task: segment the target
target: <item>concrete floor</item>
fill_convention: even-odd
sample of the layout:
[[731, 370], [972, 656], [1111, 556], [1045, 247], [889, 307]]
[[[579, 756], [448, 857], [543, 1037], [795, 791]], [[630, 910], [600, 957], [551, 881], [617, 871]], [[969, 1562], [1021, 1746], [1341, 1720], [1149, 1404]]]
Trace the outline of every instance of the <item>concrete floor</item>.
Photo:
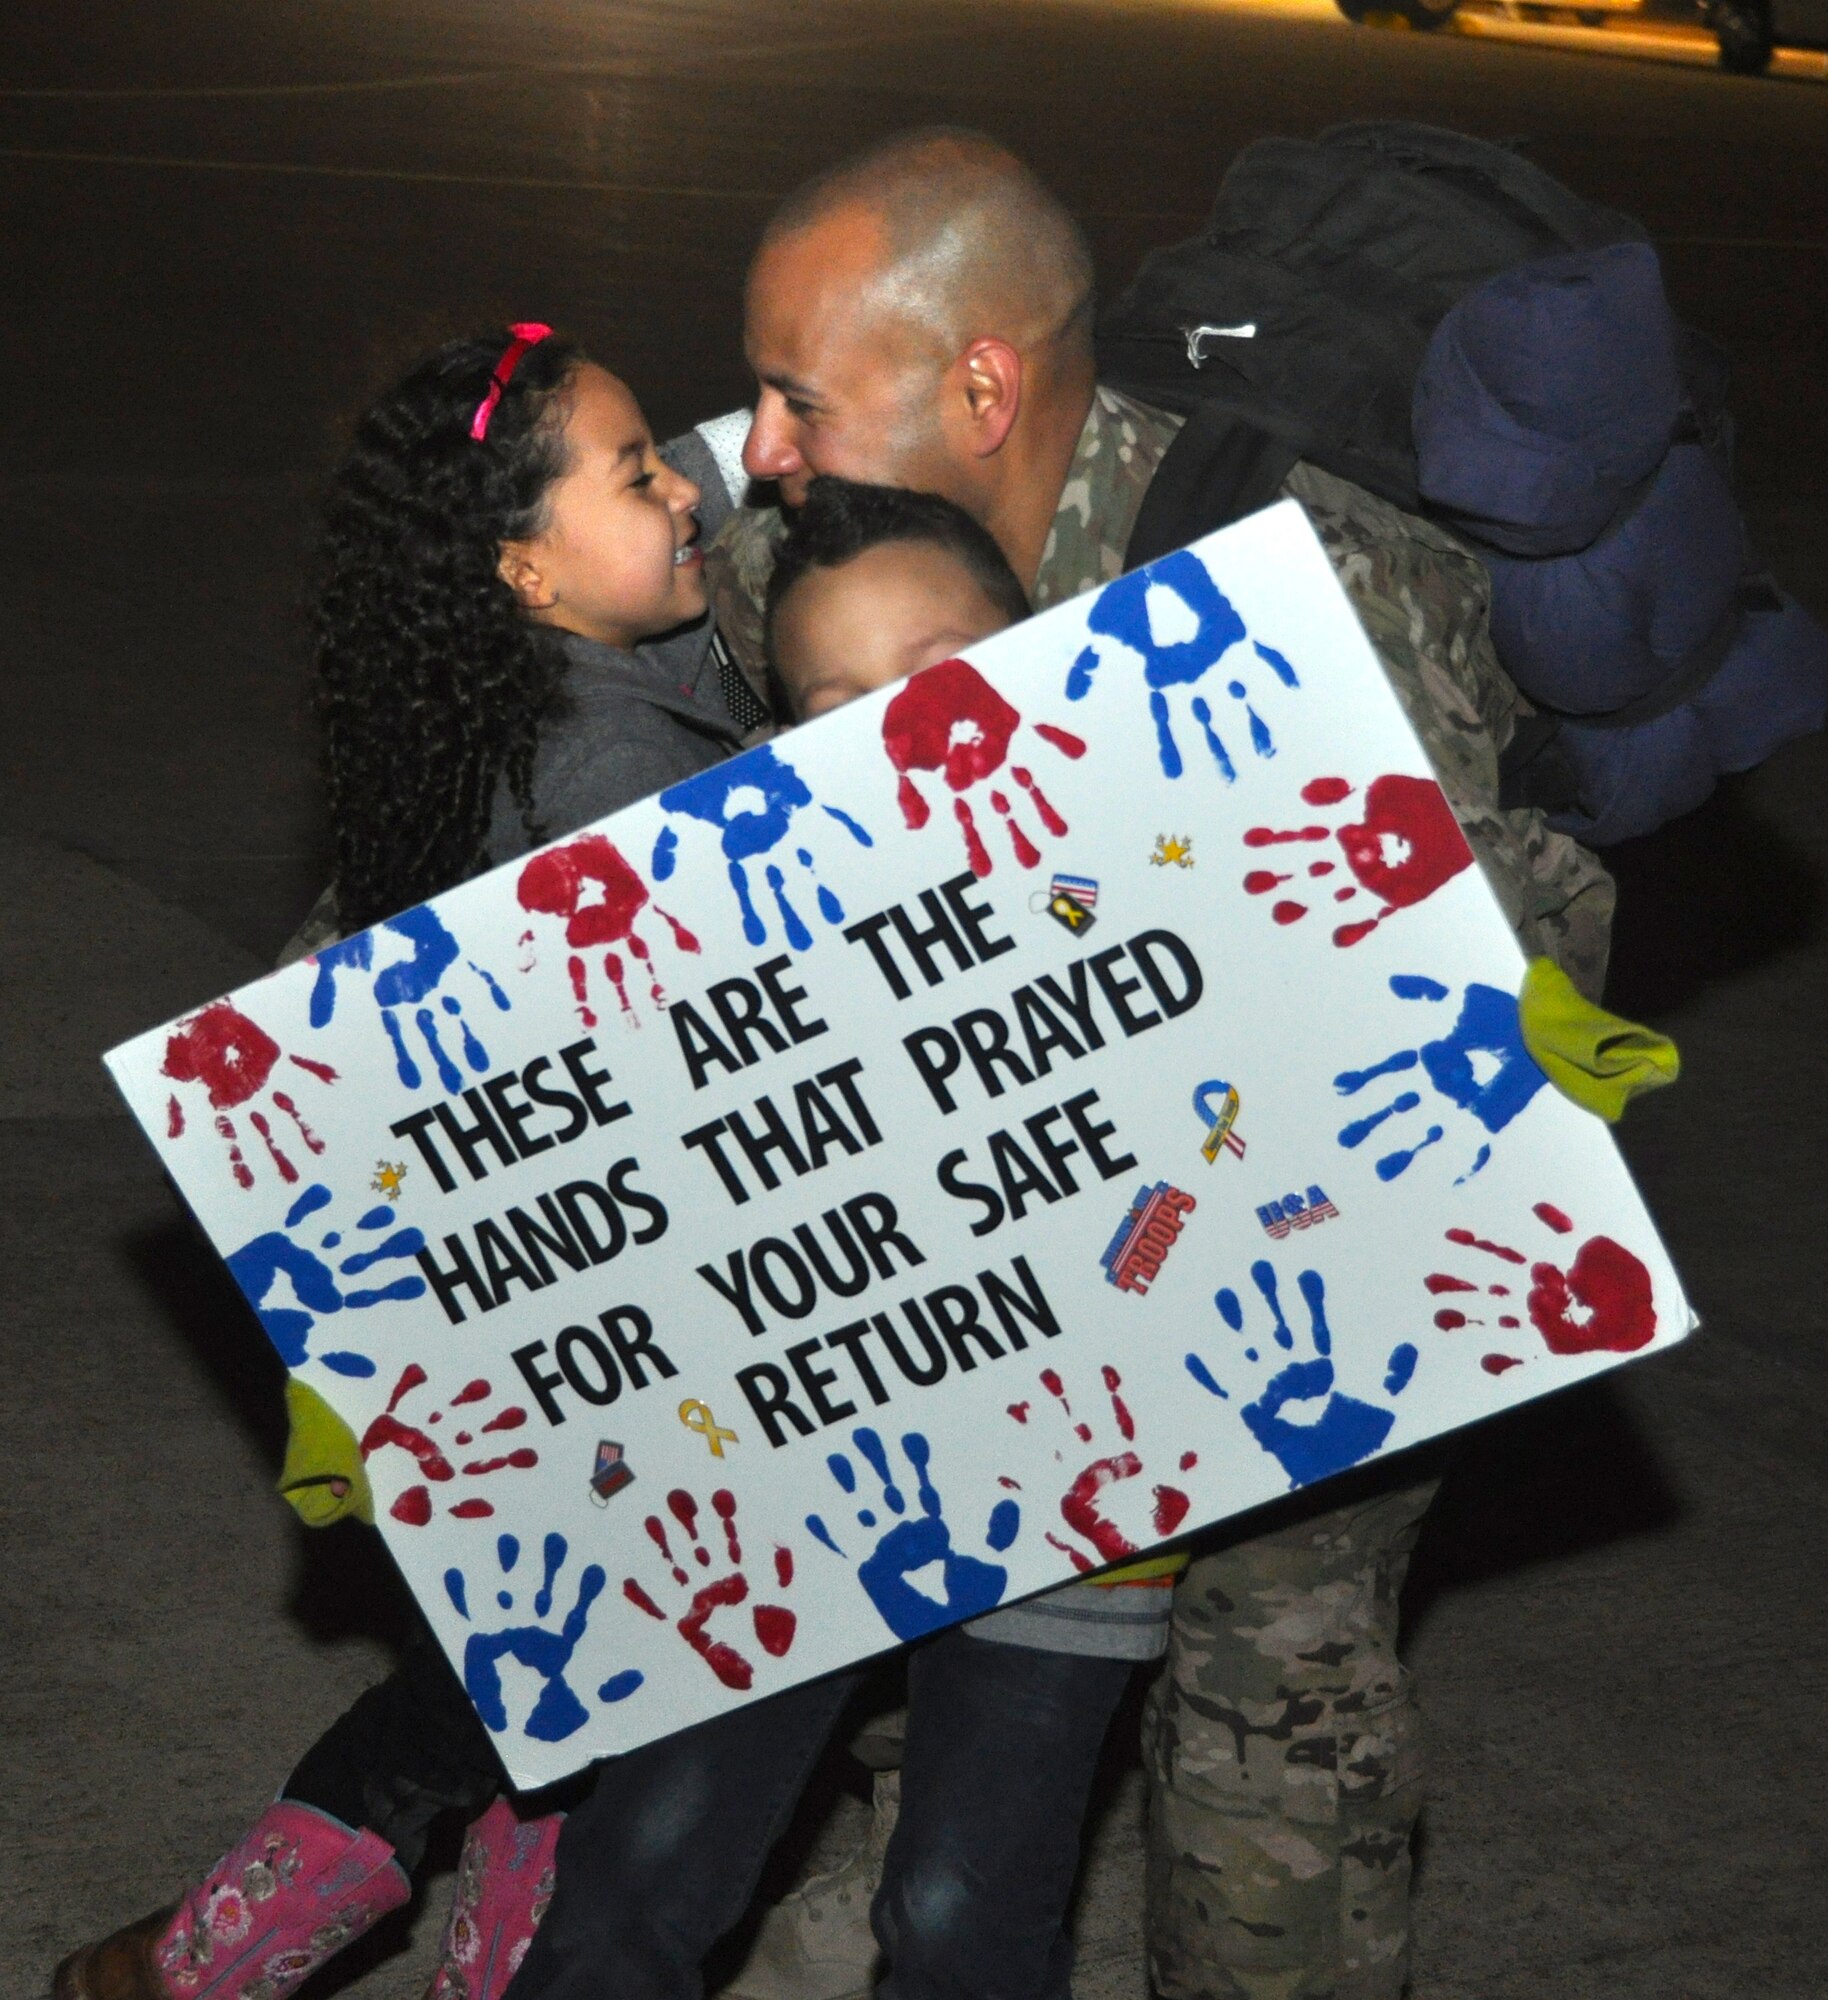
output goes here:
[[[556, 0], [90, 4], [17, 12], [0, 47], [0, 213], [7, 368], [0, 404], [0, 566], [8, 606], [0, 800], [0, 1230], [3, 1635], [0, 1997], [29, 2000], [60, 1950], [167, 1895], [249, 1819], [307, 1741], [385, 1661], [393, 1589], [362, 1535], [305, 1536], [268, 1492], [278, 1446], [277, 1369], [102, 1082], [98, 1050], [257, 971], [309, 903], [323, 871], [295, 612], [314, 492], [348, 413], [395, 362], [452, 327], [536, 315], [575, 328], [636, 383], [663, 429], [743, 400], [735, 311], [745, 251], [769, 202], [820, 162], [894, 125], [942, 116], [983, 125], [1026, 151], [1086, 216], [1106, 278], [1120, 283], [1145, 247], [1192, 231], [1231, 152], [1258, 134], [1394, 114], [1531, 139], [1545, 165], [1651, 223], [1683, 310], [1732, 354], [1747, 507], [1779, 572], [1825, 613], [1823, 332], [1828, 323], [1828, 161], [1818, 89], [1440, 37], [1353, 31], [1319, 0], [1249, 11], [1230, 0]], [[1411, 1651], [1433, 1722], [1436, 1772], [1416, 1901], [1415, 2000], [1703, 2000], [1821, 1995], [1824, 1811], [1810, 1748], [1825, 1692], [1822, 1226], [1824, 744], [1800, 745], [1681, 825], [1616, 857], [1625, 892], [1614, 999], [1679, 1037], [1685, 1083], [1635, 1111], [1623, 1136], [1708, 1326], [1678, 1353], [1485, 1427], [1436, 1510], [1411, 1591]], [[1079, 1913], [1083, 2000], [1140, 2000], [1135, 1775], [1118, 1746]], [[420, 1992], [447, 1885], [434, 1877], [422, 1912], [390, 1925], [316, 1992], [399, 2000]]]

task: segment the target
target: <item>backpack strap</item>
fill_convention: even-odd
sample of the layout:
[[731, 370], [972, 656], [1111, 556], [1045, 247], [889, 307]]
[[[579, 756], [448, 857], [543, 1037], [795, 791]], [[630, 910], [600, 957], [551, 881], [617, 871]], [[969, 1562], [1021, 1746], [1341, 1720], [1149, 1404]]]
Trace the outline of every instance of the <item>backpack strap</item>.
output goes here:
[[1741, 636], [1747, 614], [1780, 610], [1782, 601], [1773, 577], [1763, 572], [1743, 578], [1713, 629], [1673, 667], [1663, 681], [1633, 701], [1611, 711], [1575, 714], [1553, 711], [1536, 704], [1536, 712], [1521, 718], [1499, 759], [1500, 784], [1499, 803], [1504, 808], [1538, 808], [1552, 814], [1580, 809], [1578, 775], [1560, 736], [1564, 723], [1595, 730], [1627, 730], [1656, 720], [1692, 700], [1719, 670]]
[[1498, 804], [1503, 811], [1538, 809], [1549, 815], [1579, 810], [1579, 777], [1561, 737], [1562, 717], [1536, 710], [1517, 719], [1511, 736], [1498, 757]]
[[1203, 405], [1187, 419], [1162, 458], [1140, 508], [1125, 553], [1125, 569], [1134, 570], [1273, 503], [1299, 456], [1293, 444], [1217, 405]]
[[1676, 664], [1662, 682], [1632, 702], [1610, 711], [1568, 717], [1582, 726], [1609, 729], [1626, 729], [1657, 719], [1692, 699], [1720, 668], [1740, 636], [1748, 612], [1777, 610], [1781, 603], [1773, 578], [1758, 574], [1741, 580], [1720, 619], [1708, 635]]

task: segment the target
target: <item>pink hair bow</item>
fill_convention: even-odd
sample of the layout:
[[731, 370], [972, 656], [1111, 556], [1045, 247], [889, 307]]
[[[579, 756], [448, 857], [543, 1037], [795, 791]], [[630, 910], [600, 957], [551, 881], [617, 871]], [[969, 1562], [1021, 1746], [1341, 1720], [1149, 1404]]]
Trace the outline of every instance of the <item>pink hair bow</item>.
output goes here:
[[541, 323], [513, 323], [509, 329], [513, 337], [493, 369], [489, 389], [478, 406], [471, 423], [469, 435], [473, 441], [485, 440], [493, 413], [521, 360], [528, 350], [551, 335], [553, 328]]

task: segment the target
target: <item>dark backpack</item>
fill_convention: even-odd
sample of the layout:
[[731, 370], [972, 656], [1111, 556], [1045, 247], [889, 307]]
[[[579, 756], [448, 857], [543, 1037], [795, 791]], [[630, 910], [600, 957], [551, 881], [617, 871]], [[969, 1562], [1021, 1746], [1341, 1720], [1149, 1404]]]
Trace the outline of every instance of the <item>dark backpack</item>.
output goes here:
[[1132, 283], [1101, 315], [1097, 339], [1100, 380], [1178, 414], [1222, 410], [1303, 458], [1414, 512], [1421, 511], [1411, 430], [1411, 395], [1431, 335], [1451, 305], [1494, 273], [1555, 252], [1647, 239], [1640, 223], [1581, 199], [1511, 149], [1449, 131], [1397, 121], [1335, 127], [1314, 141], [1274, 138], [1248, 146], [1225, 175], [1202, 236], [1149, 254]]
[[[1494, 573], [1524, 546], [1486, 520], [1425, 497], [1412, 418], [1418, 382], [1441, 333], [1506, 273], [1556, 269], [1555, 260], [1649, 240], [1634, 219], [1578, 197], [1510, 148], [1423, 125], [1383, 121], [1337, 127], [1313, 141], [1266, 139], [1244, 150], [1226, 174], [1201, 237], [1150, 254], [1132, 283], [1099, 318], [1099, 379], [1187, 418], [1150, 487], [1126, 553], [1132, 568], [1269, 503], [1299, 457], [1413, 512], [1435, 516], [1482, 552]], [[1621, 702], [1596, 669], [1590, 688], [1537, 672], [1530, 648], [1499, 644], [1500, 659], [1540, 712], [1525, 719], [1502, 756], [1503, 804], [1540, 806], [1561, 829], [1601, 842], [1643, 831], [1700, 803], [1718, 770], [1747, 768], [1789, 736], [1819, 725], [1828, 646], [1807, 614], [1760, 577], [1727, 585], [1717, 615]], [[1622, 482], [1591, 530], [1595, 540], [1663, 530], [1631, 516], [1656, 491], [1673, 446], [1712, 460], [1723, 496], [1731, 469], [1723, 358], [1663, 308], [1674, 385], [1668, 434], [1650, 440], [1642, 477]], [[1570, 380], [1566, 409], [1557, 414], [1555, 365], [1546, 353], [1540, 381], [1555, 423], [1581, 437], [1583, 382]], [[1613, 346], [1625, 353], [1641, 329], [1621, 326]], [[1481, 472], [1477, 430], [1460, 442]], [[1736, 546], [1744, 531], [1726, 498]], [[1596, 466], [1596, 491], [1612, 468]]]

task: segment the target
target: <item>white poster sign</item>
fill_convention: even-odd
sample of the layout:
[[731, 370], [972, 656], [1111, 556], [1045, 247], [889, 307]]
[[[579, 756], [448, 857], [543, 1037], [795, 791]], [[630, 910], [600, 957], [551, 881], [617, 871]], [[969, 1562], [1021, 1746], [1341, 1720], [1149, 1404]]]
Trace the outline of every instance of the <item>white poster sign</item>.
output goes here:
[[1078, 1575], [1683, 1337], [1694, 1318], [1605, 1127], [1551, 1090], [1518, 1035], [1519, 952], [1306, 520], [1285, 504], [119, 1048], [113, 1074], [288, 1366], [329, 1400], [361, 1440], [382, 1533], [523, 1786]]

